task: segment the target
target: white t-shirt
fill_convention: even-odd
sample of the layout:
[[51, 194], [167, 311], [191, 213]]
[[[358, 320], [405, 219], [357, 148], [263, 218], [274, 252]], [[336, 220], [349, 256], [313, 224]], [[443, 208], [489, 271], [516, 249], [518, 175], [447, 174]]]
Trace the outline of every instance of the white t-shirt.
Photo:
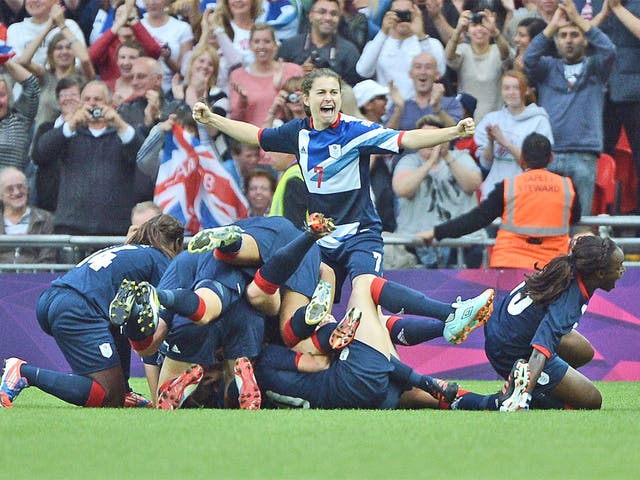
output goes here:
[[486, 113], [500, 109], [502, 105], [502, 100], [500, 88], [500, 79], [502, 75], [502, 61], [498, 47], [493, 43], [485, 54], [477, 54], [473, 52], [471, 45], [463, 43], [458, 45], [456, 51], [457, 57], [452, 61], [448, 61], [448, 65], [458, 73], [458, 92], [463, 92], [473, 95], [477, 100], [477, 104], [474, 119], [476, 123], [480, 122]]
[[[413, 197], [409, 198], [398, 197], [397, 233], [411, 235], [419, 231], [427, 229], [461, 215], [478, 205], [476, 193], [467, 194], [454, 179], [450, 169], [446, 164], [444, 159], [440, 159], [439, 163], [429, 171], [428, 175], [420, 184]], [[406, 170], [413, 171], [420, 167], [425, 161], [417, 151], [402, 157], [395, 168], [394, 175]], [[450, 156], [470, 170], [480, 170], [473, 159], [466, 151], [456, 150], [450, 150]], [[477, 241], [485, 238], [485, 231], [482, 229], [461, 237], [464, 239]]]
[[[149, 24], [146, 13], [141, 22], [150, 34], [161, 46], [167, 44], [171, 50], [171, 59], [177, 64], [182, 44], [194, 39], [193, 33], [190, 25], [173, 17], [169, 17], [169, 20], [163, 26], [157, 27], [153, 27]], [[160, 59], [164, 71], [163, 82], [163, 88], [164, 92], [168, 92], [171, 88], [171, 81], [174, 73], [164, 61]]]
[[[7, 32], [7, 45], [11, 46], [17, 55], [21, 55], [24, 51], [29, 43], [33, 41], [47, 26], [47, 22], [40, 24], [35, 24], [30, 16], [21, 22], [15, 23], [9, 26]], [[32, 62], [44, 68], [47, 61], [47, 48], [52, 39], [56, 34], [60, 33], [60, 29], [56, 27], [47, 35], [44, 41], [36, 51], [33, 57]], [[84, 35], [76, 22], [66, 18], [65, 23], [79, 42], [86, 46]]]
[[376, 81], [382, 85], [386, 86], [392, 81], [405, 99], [412, 98], [416, 92], [409, 74], [413, 58], [423, 51], [432, 55], [436, 61], [440, 75], [444, 75], [446, 68], [444, 49], [441, 42], [431, 37], [427, 37], [420, 42], [415, 34], [403, 40], [389, 37], [380, 31], [374, 39], [365, 45], [363, 53], [357, 63], [356, 70], [362, 77], [369, 78], [375, 74]]
[[241, 29], [232, 19], [231, 24], [234, 33], [233, 44], [238, 49], [242, 52], [244, 66], [252, 65], [255, 61], [255, 57], [253, 51], [249, 49], [250, 30]]

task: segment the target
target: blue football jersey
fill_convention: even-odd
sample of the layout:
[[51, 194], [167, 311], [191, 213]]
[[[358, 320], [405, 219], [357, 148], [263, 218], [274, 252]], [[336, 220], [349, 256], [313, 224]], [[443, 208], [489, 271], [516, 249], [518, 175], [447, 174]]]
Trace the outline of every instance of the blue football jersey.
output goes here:
[[339, 114], [337, 121], [329, 128], [319, 131], [314, 129], [309, 118], [293, 120], [277, 128], [261, 130], [259, 135], [261, 147], [265, 150], [295, 154], [301, 169], [306, 187], [309, 193], [308, 206], [309, 212], [320, 212], [334, 219], [337, 229], [330, 237], [323, 238], [318, 244], [330, 247], [363, 229], [382, 230], [381, 222], [370, 196], [369, 156], [375, 153], [399, 153], [402, 132], [385, 128], [378, 124], [345, 115]]
[[531, 347], [535, 347], [549, 357], [556, 353], [559, 344], [562, 337], [573, 329], [586, 309], [588, 302], [588, 297], [585, 289], [581, 287], [580, 282], [574, 280], [566, 290], [553, 302], [545, 306], [534, 303], [530, 297], [522, 295], [523, 282], [511, 291], [509, 295], [502, 300], [487, 323], [485, 329], [487, 340], [491, 345], [503, 345], [508, 346], [510, 351], [514, 349], [521, 349], [517, 352], [520, 357], [527, 358], [531, 351]]
[[136, 282], [146, 281], [156, 286], [171, 260], [159, 250], [147, 245], [132, 245], [113, 246], [103, 249], [82, 260], [78, 265], [61, 277], [53, 281], [51, 285], [65, 287], [73, 289], [83, 296], [107, 319], [109, 306], [120, 286], [123, 279], [132, 280]]

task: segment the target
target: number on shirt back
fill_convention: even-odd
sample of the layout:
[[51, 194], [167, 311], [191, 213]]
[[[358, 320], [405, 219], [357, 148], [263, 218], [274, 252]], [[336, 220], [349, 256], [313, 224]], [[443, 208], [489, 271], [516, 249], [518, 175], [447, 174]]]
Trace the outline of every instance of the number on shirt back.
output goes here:
[[116, 256], [117, 252], [124, 250], [132, 250], [138, 248], [133, 245], [123, 245], [121, 246], [108, 248], [95, 253], [81, 261], [77, 266], [79, 267], [84, 264], [87, 263], [92, 270], [97, 271], [103, 268], [106, 268], [110, 266]]
[[376, 262], [374, 267], [375, 271], [376, 272], [380, 272], [382, 263], [383, 255], [379, 252], [372, 252], [372, 254]]
[[[523, 296], [522, 292], [518, 292], [510, 301], [507, 308], [508, 313], [512, 315], [519, 315], [534, 302], [529, 296]], [[512, 294], [523, 286], [524, 282], [520, 283], [511, 293]]]

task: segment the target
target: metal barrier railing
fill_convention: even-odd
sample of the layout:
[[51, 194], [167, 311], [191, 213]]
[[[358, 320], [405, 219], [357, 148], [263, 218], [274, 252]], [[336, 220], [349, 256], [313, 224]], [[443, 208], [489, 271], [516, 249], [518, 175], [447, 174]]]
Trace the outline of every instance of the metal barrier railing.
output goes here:
[[[76, 263], [35, 264], [0, 263], [0, 271], [42, 272], [65, 271], [70, 269], [85, 256], [84, 252], [125, 242], [125, 236], [92, 236], [58, 235], [0, 235], [0, 249], [23, 247], [21, 248], [45, 247], [68, 250], [71, 261]], [[578, 226], [598, 227], [600, 236], [610, 236], [623, 248], [628, 247], [640, 250], [640, 237], [614, 237], [611, 233], [612, 227], [631, 228], [640, 226], [640, 216], [616, 216], [600, 215], [583, 217]], [[483, 241], [473, 241], [458, 239], [449, 239], [438, 241], [435, 245], [455, 248], [459, 248], [458, 257], [462, 263], [462, 248], [477, 245], [485, 246], [484, 265], [488, 265], [486, 248], [495, 244], [495, 240], [490, 238]], [[407, 245], [411, 246], [420, 245], [413, 236], [390, 234], [384, 237], [385, 244], [394, 245]], [[625, 261], [625, 266], [630, 267], [640, 266], [640, 261]], [[463, 268], [464, 264], [459, 263], [458, 267]], [[499, 225], [500, 221], [495, 221], [494, 225]], [[185, 244], [190, 239], [186, 237]]]

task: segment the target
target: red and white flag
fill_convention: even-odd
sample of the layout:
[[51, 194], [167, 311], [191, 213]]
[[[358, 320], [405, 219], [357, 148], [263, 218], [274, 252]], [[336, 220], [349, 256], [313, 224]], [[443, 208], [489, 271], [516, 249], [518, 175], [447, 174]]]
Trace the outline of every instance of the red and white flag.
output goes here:
[[202, 229], [225, 225], [248, 216], [248, 203], [241, 190], [214, 154], [210, 147], [201, 146], [197, 138], [186, 135], [182, 127], [174, 124], [172, 132], [166, 133], [163, 155], [159, 168], [154, 195], [154, 202], [159, 205], [163, 212], [173, 215], [181, 221], [189, 233], [194, 234]]

